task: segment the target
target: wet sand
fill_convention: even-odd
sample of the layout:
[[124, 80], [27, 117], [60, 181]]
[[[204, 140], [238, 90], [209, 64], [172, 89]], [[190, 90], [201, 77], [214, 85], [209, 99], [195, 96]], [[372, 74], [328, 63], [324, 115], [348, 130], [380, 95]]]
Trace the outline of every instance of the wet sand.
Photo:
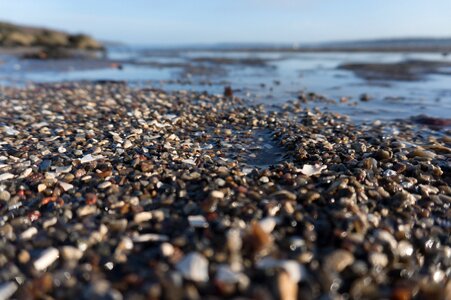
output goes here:
[[302, 99], [286, 103], [273, 112], [240, 98], [186, 91], [169, 92], [150, 88], [132, 89], [124, 83], [100, 82], [88, 83], [42, 84], [20, 89], [4, 87], [0, 90], [0, 267], [0, 296], [21, 298], [146, 299], [213, 299], [219, 297], [254, 299], [312, 299], [325, 298], [382, 299], [444, 299], [451, 291], [448, 275], [451, 265], [449, 207], [451, 203], [451, 140], [446, 130], [435, 135], [426, 135], [409, 122], [353, 124], [346, 116], [306, 109]]
[[435, 61], [409, 60], [395, 63], [351, 63], [340, 65], [339, 69], [349, 70], [354, 72], [358, 76], [367, 80], [372, 80], [419, 81], [432, 74], [451, 75], [451, 62]]

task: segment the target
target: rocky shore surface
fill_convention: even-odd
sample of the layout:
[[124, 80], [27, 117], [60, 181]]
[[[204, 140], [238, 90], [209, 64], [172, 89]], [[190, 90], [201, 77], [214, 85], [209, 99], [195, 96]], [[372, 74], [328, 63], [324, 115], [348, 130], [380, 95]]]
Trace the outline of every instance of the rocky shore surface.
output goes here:
[[184, 91], [168, 92], [152, 89], [132, 89], [123, 83], [103, 82], [37, 85], [21, 89], [3, 87], [0, 92], [0, 298], [35, 299], [285, 299], [444, 299], [451, 294], [450, 206], [451, 202], [451, 139], [446, 131], [435, 136], [421, 134], [408, 123], [398, 122], [395, 132], [380, 123], [354, 125], [345, 116], [304, 109], [301, 100], [287, 103], [275, 111], [267, 111], [263, 105], [251, 105], [227, 90], [226, 96]]

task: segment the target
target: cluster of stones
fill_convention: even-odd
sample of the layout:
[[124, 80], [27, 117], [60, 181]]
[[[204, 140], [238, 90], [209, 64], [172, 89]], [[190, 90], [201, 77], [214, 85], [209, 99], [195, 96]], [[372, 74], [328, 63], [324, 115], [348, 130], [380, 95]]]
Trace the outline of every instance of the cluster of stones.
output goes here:
[[[152, 89], [132, 89], [123, 83], [71, 83], [32, 86], [24, 89], [2, 88], [0, 98], [0, 298], [170, 299], [215, 299], [219, 297], [240, 297], [244, 299], [314, 299], [318, 298], [355, 299], [442, 299], [451, 293], [450, 205], [451, 201], [450, 139], [447, 135], [423, 136], [406, 124], [398, 124], [401, 129], [397, 134], [388, 134], [384, 125], [354, 125], [342, 116], [303, 109], [301, 99], [269, 112], [262, 106], [253, 106], [238, 98], [184, 91], [168, 93]], [[284, 152], [273, 159], [265, 148], [274, 147], [275, 142]], [[275, 160], [264, 167], [254, 166], [260, 155]]]

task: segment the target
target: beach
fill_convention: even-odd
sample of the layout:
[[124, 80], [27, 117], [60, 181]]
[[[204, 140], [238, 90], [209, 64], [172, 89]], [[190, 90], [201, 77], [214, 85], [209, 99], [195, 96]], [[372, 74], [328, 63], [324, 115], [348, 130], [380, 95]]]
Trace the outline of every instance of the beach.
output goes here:
[[89, 35], [0, 22], [0, 299], [191, 299], [340, 299], [449, 299], [451, 260], [450, 236], [451, 172], [451, 63], [449, 38], [402, 38], [303, 44], [243, 43], [175, 46], [135, 45], [99, 41]]
[[0, 91], [0, 243], [0, 297], [70, 299], [215, 299], [219, 298], [252, 299], [444, 299], [451, 291], [448, 275], [451, 261], [449, 207], [451, 202], [450, 177], [451, 142], [447, 120], [436, 116], [420, 119], [400, 118], [385, 122], [375, 119], [356, 121], [341, 113], [314, 108], [310, 104], [325, 103], [328, 98], [315, 94], [305, 94], [286, 102], [270, 105], [256, 101], [231, 88], [215, 93], [185, 89], [170, 89], [110, 80], [54, 83], [35, 83], [17, 87], [4, 85]]

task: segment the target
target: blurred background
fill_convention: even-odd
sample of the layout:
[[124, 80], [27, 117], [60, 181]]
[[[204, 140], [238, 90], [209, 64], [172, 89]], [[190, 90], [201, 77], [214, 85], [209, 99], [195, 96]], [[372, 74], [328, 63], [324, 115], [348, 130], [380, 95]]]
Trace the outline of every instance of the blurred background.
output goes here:
[[[149, 86], [168, 89], [186, 89], [222, 93], [225, 86], [231, 86], [234, 94], [268, 106], [280, 105], [292, 99], [305, 100], [306, 105], [347, 114], [356, 121], [415, 118], [421, 115], [433, 118], [447, 118], [451, 109], [451, 23], [451, 0], [402, 0], [396, 1], [340, 0], [234, 0], [114, 1], [0, 0], [0, 86], [19, 86], [42, 82], [90, 80], [120, 80], [136, 86]], [[311, 93], [321, 94], [320, 100], [308, 101]]]

